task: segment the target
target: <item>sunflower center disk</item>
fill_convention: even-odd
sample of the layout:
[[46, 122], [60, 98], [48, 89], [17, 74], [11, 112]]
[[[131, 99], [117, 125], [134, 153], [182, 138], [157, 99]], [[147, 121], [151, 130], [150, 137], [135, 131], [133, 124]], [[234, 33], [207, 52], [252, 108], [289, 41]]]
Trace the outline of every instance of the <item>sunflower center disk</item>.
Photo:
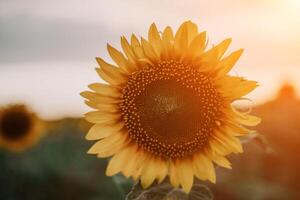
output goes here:
[[6, 113], [1, 117], [0, 124], [0, 132], [2, 136], [3, 137], [9, 140], [15, 140], [20, 138], [26, 135], [28, 132], [31, 126], [30, 118], [26, 114], [19, 112], [8, 112], [10, 113]]
[[218, 118], [221, 102], [220, 96], [210, 80], [204, 74], [199, 72], [190, 66], [174, 61], [165, 61], [160, 63], [156, 66], [148, 69], [144, 69], [132, 75], [123, 91], [123, 100], [121, 106], [123, 117], [130, 136], [137, 144], [147, 151], [165, 158], [178, 158], [187, 156], [201, 150], [207, 143], [209, 137], [216, 125], [215, 121]]

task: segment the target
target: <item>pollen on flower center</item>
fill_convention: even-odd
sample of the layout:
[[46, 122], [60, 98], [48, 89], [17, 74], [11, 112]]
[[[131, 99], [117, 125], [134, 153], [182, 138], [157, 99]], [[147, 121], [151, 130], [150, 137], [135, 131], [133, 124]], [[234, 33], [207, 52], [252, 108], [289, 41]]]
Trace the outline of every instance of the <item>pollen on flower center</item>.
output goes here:
[[6, 113], [1, 117], [0, 122], [0, 132], [2, 136], [3, 137], [9, 140], [13, 140], [18, 139], [22, 137], [27, 134], [31, 126], [31, 122], [29, 116], [28, 117], [26, 113], [16, 111], [14, 112], [10, 112]]
[[144, 69], [132, 75], [123, 91], [123, 100], [120, 106], [124, 120], [130, 136], [136, 143], [144, 149], [165, 158], [178, 158], [190, 155], [202, 149], [206, 144], [213, 129], [216, 125], [215, 121], [218, 117], [220, 112], [221, 100], [219, 95], [216, 89], [208, 77], [198, 71], [191, 66], [175, 61], [164, 61], [149, 69]]

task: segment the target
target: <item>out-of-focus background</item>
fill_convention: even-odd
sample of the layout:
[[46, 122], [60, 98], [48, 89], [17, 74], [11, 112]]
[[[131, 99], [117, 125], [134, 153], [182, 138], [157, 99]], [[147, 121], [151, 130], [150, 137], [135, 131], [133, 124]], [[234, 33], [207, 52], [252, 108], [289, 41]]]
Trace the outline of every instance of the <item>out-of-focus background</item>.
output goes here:
[[299, 95], [300, 79], [300, 0], [247, 0], [243, 1], [227, 0], [191, 0], [185, 1], [157, 0], [150, 1], [140, 0], [81, 1], [77, 0], [29, 0], [25, 1], [9, 0], [0, 0], [0, 105], [23, 103], [27, 105], [46, 121], [50, 128], [46, 129], [47, 134], [37, 145], [22, 153], [13, 153], [0, 148], [0, 199], [123, 199], [122, 195], [128, 191], [128, 183], [123, 183], [121, 177], [107, 178], [104, 174], [106, 161], [85, 154], [91, 144], [83, 139], [88, 126], [80, 117], [88, 110], [79, 94], [89, 83], [101, 81], [93, 69], [97, 66], [94, 57], [99, 56], [109, 60], [106, 50], [106, 42], [118, 48], [121, 35], [129, 36], [133, 32], [140, 36], [146, 36], [149, 25], [154, 21], [160, 29], [168, 25], [176, 29], [184, 20], [192, 20], [208, 33], [210, 45], [215, 44], [228, 37], [233, 37], [233, 42], [229, 50], [244, 48], [245, 52], [231, 73], [258, 81], [261, 86], [248, 96], [253, 102], [253, 112], [264, 119], [257, 131], [263, 136], [245, 144], [245, 154], [231, 157], [233, 164], [233, 170], [218, 169], [218, 184], [209, 186], [217, 199], [241, 199], [252, 200], [300, 199], [300, 164], [298, 160], [300, 141], [300, 99]]

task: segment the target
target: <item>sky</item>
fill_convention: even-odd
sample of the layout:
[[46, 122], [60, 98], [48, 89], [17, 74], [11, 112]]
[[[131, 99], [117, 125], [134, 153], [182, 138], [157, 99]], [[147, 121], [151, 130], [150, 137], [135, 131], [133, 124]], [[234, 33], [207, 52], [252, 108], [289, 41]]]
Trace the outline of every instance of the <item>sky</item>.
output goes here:
[[121, 35], [130, 36], [132, 32], [140, 36], [147, 36], [148, 27], [154, 21], [161, 30], [168, 25], [176, 29], [184, 20], [191, 20], [200, 26], [200, 30], [206, 30], [209, 38], [209, 46], [215, 44], [230, 36], [233, 40], [230, 51], [241, 48], [245, 49], [243, 55], [231, 73], [251, 79], [259, 81], [260, 87], [248, 96], [257, 104], [272, 98], [280, 85], [288, 80], [300, 87], [300, 0], [246, 0], [242, 1], [234, 0], [192, 0], [182, 1], [160, 0], [112, 0], [108, 1], [92, 0], [87, 1], [79, 0], [29, 0], [25, 1], [11, 0], [0, 0], [0, 105], [12, 103], [25, 103], [46, 119], [70, 116], [81, 116], [88, 110], [78, 93], [86, 89], [88, 84], [94, 82], [102, 82], [94, 70], [97, 64], [94, 58], [99, 56], [109, 60], [105, 45], [109, 43], [118, 48]]

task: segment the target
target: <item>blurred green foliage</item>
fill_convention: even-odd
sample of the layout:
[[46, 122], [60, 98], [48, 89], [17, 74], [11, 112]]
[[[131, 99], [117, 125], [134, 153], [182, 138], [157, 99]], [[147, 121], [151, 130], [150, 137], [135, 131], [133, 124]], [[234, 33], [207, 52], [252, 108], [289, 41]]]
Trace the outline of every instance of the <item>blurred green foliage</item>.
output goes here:
[[41, 139], [40, 143], [28, 150], [20, 153], [13, 153], [0, 149], [0, 199], [7, 200], [43, 200], [62, 199], [83, 200], [106, 199], [110, 200], [117, 199], [124, 199], [125, 194], [130, 187], [130, 182], [124, 182], [122, 187], [113, 179], [104, 175], [107, 162], [105, 159], [98, 159], [97, 157], [86, 154], [87, 150], [93, 144], [84, 139], [85, 130], [78, 126], [83, 123], [77, 119], [65, 119], [60, 121], [49, 123], [51, 128], [48, 129], [45, 137]]
[[[90, 125], [79, 119], [63, 119], [53, 122], [49, 122], [45, 137], [35, 146], [21, 153], [12, 153], [0, 148], [0, 200], [78, 200], [118, 200], [125, 199], [126, 194], [130, 192], [133, 183], [119, 175], [112, 177], [106, 177], [105, 172], [107, 160], [99, 159], [95, 156], [86, 154], [87, 150], [91, 147], [94, 142], [85, 141], [84, 137]], [[300, 163], [298, 158], [300, 141], [300, 101], [292, 88], [284, 86], [276, 99], [254, 108], [254, 113], [262, 118], [263, 122], [256, 128], [263, 137], [255, 137], [244, 145], [244, 153], [240, 155], [232, 155], [228, 158], [232, 161], [233, 170], [217, 168], [217, 183], [198, 182], [202, 188], [206, 188], [203, 183], [211, 190], [215, 200], [300, 200]], [[158, 186], [154, 185], [146, 190], [142, 190], [139, 185], [135, 185], [127, 199], [151, 199], [154, 195], [156, 199], [160, 194], [168, 200], [183, 195], [181, 190], [171, 188], [169, 185]], [[155, 187], [161, 192], [156, 193]], [[201, 193], [196, 192], [197, 196]]]

